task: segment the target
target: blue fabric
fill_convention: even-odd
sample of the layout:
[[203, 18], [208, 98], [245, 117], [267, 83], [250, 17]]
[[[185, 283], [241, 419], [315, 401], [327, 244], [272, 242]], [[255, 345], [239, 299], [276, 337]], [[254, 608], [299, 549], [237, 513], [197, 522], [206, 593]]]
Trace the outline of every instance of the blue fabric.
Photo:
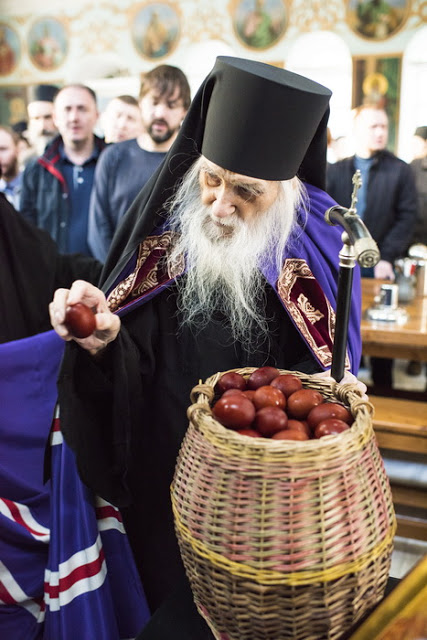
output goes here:
[[[118, 510], [93, 495], [79, 479], [73, 454], [63, 442], [58, 420], [53, 420], [56, 398], [56, 379], [65, 344], [52, 330], [32, 337], [0, 345], [0, 446], [0, 638], [10, 640], [116, 640], [134, 637], [149, 619], [149, 612]], [[44, 484], [43, 479], [44, 456], [52, 422], [52, 480]]]
[[93, 189], [90, 202], [88, 240], [90, 248], [94, 256], [101, 262], [105, 261], [112, 239], [118, 224], [142, 188], [166, 156], [166, 152], [153, 152], [142, 149], [138, 144], [136, 138], [111, 145], [102, 153], [97, 164]]
[[357, 194], [358, 199], [356, 208], [358, 214], [361, 219], [363, 219], [366, 207], [368, 187], [369, 177], [369, 173], [374, 159], [373, 157], [367, 158], [362, 158], [356, 155], [354, 159], [355, 168], [360, 170], [362, 182]]
[[95, 168], [99, 154], [99, 150], [96, 146], [91, 156], [81, 165], [76, 165], [69, 160], [65, 153], [63, 145], [59, 147], [61, 156], [60, 165], [64, 177], [68, 187], [70, 208], [71, 208], [68, 232], [68, 253], [82, 253], [86, 255], [92, 255], [87, 241], [90, 198], [94, 180]]

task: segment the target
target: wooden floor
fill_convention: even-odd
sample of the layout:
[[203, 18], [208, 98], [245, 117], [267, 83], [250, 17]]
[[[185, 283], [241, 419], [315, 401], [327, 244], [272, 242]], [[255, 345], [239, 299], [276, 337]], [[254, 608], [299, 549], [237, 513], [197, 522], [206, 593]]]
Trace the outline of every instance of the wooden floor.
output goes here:
[[427, 555], [427, 543], [421, 541], [398, 537], [396, 535], [394, 542], [394, 550], [392, 556], [390, 575], [395, 578], [403, 578], [408, 572], [423, 556]]

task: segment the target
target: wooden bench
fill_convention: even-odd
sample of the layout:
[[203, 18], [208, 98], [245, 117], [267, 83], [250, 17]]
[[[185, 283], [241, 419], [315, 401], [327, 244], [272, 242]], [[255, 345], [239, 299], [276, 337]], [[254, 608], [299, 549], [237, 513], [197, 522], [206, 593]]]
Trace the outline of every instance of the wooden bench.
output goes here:
[[375, 409], [373, 421], [373, 426], [390, 481], [396, 513], [398, 527], [396, 535], [427, 541], [427, 402], [370, 395], [369, 399]]

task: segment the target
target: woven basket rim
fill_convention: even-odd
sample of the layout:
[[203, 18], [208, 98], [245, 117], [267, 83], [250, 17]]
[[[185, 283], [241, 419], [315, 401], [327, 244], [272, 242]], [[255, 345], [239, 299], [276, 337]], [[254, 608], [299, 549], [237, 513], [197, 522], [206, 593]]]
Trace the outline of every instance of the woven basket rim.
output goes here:
[[214, 374], [194, 387], [191, 393], [193, 403], [188, 407], [187, 414], [192, 425], [198, 430], [203, 430], [205, 436], [214, 438], [218, 436], [229, 440], [230, 444], [244, 444], [246, 449], [254, 451], [287, 452], [297, 452], [302, 451], [309, 452], [325, 450], [331, 446], [340, 443], [344, 446], [355, 439], [359, 439], [361, 448], [374, 434], [372, 424], [372, 417], [374, 413], [374, 407], [368, 400], [364, 399], [362, 391], [355, 384], [341, 384], [312, 375], [290, 370], [279, 369], [280, 374], [290, 374], [300, 378], [304, 386], [308, 385], [316, 388], [323, 394], [341, 402], [351, 410], [354, 420], [350, 429], [336, 435], [325, 436], [302, 441], [284, 440], [274, 440], [270, 438], [250, 438], [224, 426], [214, 418], [211, 407], [211, 403], [215, 396], [215, 386], [220, 377], [225, 373], [238, 372], [246, 378], [259, 367], [245, 367], [232, 369]]

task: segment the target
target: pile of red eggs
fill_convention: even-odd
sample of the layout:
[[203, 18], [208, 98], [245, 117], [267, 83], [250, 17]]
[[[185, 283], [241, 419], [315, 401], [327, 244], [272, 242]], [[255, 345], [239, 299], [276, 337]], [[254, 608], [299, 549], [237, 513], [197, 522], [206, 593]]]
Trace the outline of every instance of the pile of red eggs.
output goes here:
[[290, 374], [281, 374], [275, 367], [265, 366], [253, 371], [247, 380], [238, 372], [228, 372], [222, 375], [215, 388], [220, 397], [215, 403], [212, 409], [215, 419], [226, 427], [234, 430], [242, 435], [280, 440], [305, 440], [338, 434], [349, 429], [354, 420], [350, 412], [343, 404], [328, 401], [318, 390], [303, 387], [300, 377]]

